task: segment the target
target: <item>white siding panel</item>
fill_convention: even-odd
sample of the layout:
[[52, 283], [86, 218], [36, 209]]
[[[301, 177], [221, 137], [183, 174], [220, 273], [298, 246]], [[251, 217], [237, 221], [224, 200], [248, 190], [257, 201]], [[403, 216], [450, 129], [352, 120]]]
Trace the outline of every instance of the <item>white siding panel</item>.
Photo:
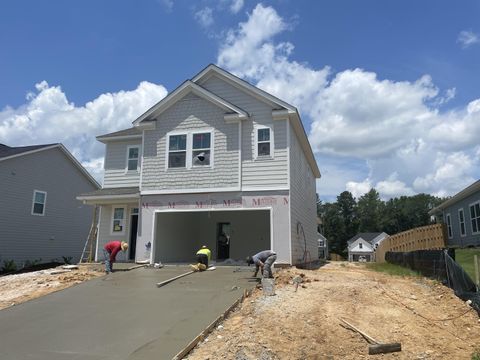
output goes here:
[[140, 172], [134, 171], [130, 171], [126, 172], [127, 151], [127, 147], [133, 145], [137, 145], [141, 148], [141, 140], [136, 141], [121, 141], [109, 142], [106, 147], [105, 162], [104, 168], [105, 168], [103, 187], [105, 188], [120, 187], [132, 187], [139, 186], [140, 178]]
[[[160, 115], [157, 119], [156, 130], [144, 131], [144, 167], [142, 177], [142, 190], [165, 190], [234, 187], [239, 187], [239, 157], [238, 124], [229, 124], [225, 122], [224, 117], [225, 111], [208, 101], [193, 95], [189, 95], [179, 101]], [[172, 131], [189, 130], [213, 128], [214, 153], [213, 167], [196, 167], [189, 169], [166, 169], [166, 148], [167, 134]]]
[[[316, 213], [316, 183], [311, 169], [301, 148], [293, 129], [290, 129], [290, 151], [291, 155], [290, 162], [290, 175], [291, 179], [290, 184], [290, 204], [291, 220], [292, 262], [295, 264], [304, 261], [312, 261], [317, 258], [318, 248]], [[301, 228], [302, 228], [306, 238], [304, 238]]]
[[[212, 76], [201, 85], [218, 96], [236, 105], [250, 114], [252, 119], [242, 122], [242, 186], [253, 188], [265, 188], [271, 186], [288, 186], [288, 181], [287, 120], [273, 120], [272, 115], [273, 106], [263, 102], [219, 78], [215, 76]], [[273, 131], [274, 143], [274, 154], [273, 159], [268, 159], [254, 160], [255, 142], [254, 128], [256, 124], [271, 127]]]

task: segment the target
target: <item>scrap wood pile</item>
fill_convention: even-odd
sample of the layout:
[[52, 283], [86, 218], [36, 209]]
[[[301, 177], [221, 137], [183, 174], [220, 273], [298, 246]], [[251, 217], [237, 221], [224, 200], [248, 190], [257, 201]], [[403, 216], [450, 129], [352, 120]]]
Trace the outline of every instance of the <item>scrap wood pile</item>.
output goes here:
[[60, 266], [55, 268], [12, 275], [8, 275], [0, 277], [0, 309], [6, 308], [71, 286], [99, 276], [103, 275], [103, 272], [81, 266]]

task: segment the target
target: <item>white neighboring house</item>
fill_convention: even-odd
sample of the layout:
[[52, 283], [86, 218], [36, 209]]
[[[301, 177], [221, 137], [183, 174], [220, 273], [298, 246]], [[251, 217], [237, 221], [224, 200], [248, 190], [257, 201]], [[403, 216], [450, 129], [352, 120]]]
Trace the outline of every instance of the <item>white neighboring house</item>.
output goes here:
[[193, 260], [199, 247], [206, 244], [212, 251], [213, 260], [221, 261], [230, 258], [239, 260], [262, 250], [271, 249], [277, 252], [277, 264], [296, 264], [315, 259], [318, 253], [316, 213], [316, 179], [321, 177], [297, 108], [267, 93], [214, 65], [210, 65], [191, 79], [185, 82], [133, 122], [132, 128], [96, 137], [106, 145], [104, 181], [102, 190], [82, 194], [76, 197], [86, 203], [100, 206], [97, 248], [97, 259], [101, 259], [102, 246], [111, 239], [130, 242], [128, 260], [156, 262], [188, 262]]
[[323, 235], [319, 233], [317, 234], [318, 238], [318, 258], [326, 260], [327, 259], [329, 255], [328, 246], [328, 242], [324, 235]]
[[360, 233], [351, 238], [347, 243], [348, 245], [348, 261], [352, 261], [369, 262], [375, 261], [375, 251], [378, 246], [385, 238], [389, 236], [389, 235], [383, 232], [381, 233]]

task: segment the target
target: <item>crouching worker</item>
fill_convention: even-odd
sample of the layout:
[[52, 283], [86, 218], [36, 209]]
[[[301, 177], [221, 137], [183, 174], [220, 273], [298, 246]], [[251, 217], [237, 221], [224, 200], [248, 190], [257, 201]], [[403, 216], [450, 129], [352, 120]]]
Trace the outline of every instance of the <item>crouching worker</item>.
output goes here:
[[105, 261], [105, 265], [106, 269], [105, 270], [107, 274], [113, 271], [113, 264], [116, 260], [116, 256], [119, 251], [121, 251], [126, 252], [128, 248], [128, 243], [124, 242], [117, 241], [113, 241], [106, 243], [103, 249], [103, 250]]
[[264, 278], [273, 278], [272, 270], [272, 266], [276, 259], [276, 253], [270, 250], [266, 250], [258, 253], [253, 256], [254, 257], [248, 256], [246, 260], [248, 265], [255, 264], [256, 268], [253, 276], [256, 277], [259, 270]]
[[208, 268], [208, 264], [211, 258], [211, 252], [204, 244], [201, 249], [197, 251], [196, 256], [197, 260], [197, 264], [193, 265], [191, 265], [192, 270], [195, 271], [203, 271], [207, 269]]

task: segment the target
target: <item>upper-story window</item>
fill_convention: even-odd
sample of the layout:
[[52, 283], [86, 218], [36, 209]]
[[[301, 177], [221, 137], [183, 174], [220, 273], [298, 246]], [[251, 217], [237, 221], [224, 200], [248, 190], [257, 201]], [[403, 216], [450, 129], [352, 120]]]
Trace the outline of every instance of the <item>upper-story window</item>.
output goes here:
[[211, 135], [210, 131], [205, 133], [192, 133], [192, 166], [201, 166], [210, 165], [211, 141]]
[[175, 135], [170, 135], [169, 138], [168, 166], [169, 168], [173, 168], [186, 167], [187, 140], [187, 134], [177, 134]]
[[465, 224], [464, 209], [462, 208], [461, 207], [458, 211], [459, 218], [460, 234], [462, 237], [465, 236], [466, 236], [466, 229]]
[[363, 244], [361, 243], [359, 243], [359, 248], [362, 249], [363, 249]]
[[140, 147], [138, 146], [128, 146], [127, 149], [127, 171], [137, 171], [139, 170], [140, 158]]
[[31, 214], [33, 215], [37, 215], [44, 216], [45, 214], [45, 210], [47, 193], [43, 191], [35, 190], [34, 189]]
[[174, 133], [168, 135], [168, 155], [167, 168], [185, 168], [189, 169], [193, 167], [211, 166], [213, 159], [213, 150], [212, 146], [213, 142], [213, 130], [209, 129], [210, 130], [194, 131], [189, 131], [180, 134]]
[[446, 214], [447, 230], [448, 234], [448, 238], [452, 238], [453, 236], [451, 220], [451, 218], [450, 214]]
[[268, 127], [264, 126], [257, 126], [255, 130], [255, 158], [272, 157], [273, 153], [273, 136], [272, 129]]
[[479, 234], [480, 232], [480, 202], [477, 202], [470, 205], [470, 214], [472, 230], [472, 234]]

